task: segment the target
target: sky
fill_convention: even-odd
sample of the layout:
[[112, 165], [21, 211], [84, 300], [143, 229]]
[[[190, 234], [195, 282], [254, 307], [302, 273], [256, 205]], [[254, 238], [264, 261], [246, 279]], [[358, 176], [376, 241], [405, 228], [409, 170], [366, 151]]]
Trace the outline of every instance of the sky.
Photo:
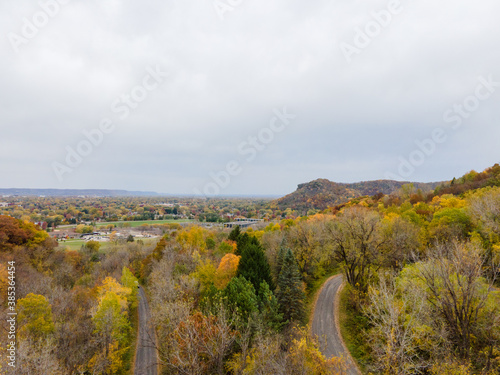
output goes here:
[[231, 195], [283, 195], [294, 191], [298, 184], [320, 178], [341, 182], [387, 179], [427, 182], [453, 179], [473, 169], [479, 171], [499, 162], [500, 110], [500, 1], [490, 0], [475, 2], [460, 0], [381, 1], [337, 0], [300, 1], [296, 0], [148, 0], [142, 1], [2, 0], [0, 4], [0, 188], [93, 188], [138, 190], [174, 194]]

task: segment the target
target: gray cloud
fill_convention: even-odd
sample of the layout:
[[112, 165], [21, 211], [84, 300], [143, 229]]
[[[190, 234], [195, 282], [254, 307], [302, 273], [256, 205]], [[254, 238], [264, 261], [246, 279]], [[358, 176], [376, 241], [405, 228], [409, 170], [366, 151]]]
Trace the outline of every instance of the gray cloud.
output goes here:
[[[239, 160], [243, 169], [221, 193], [232, 194], [283, 194], [293, 190], [298, 183], [321, 177], [344, 182], [384, 178], [387, 172], [397, 172], [399, 156], [406, 158], [416, 148], [415, 141], [428, 138], [435, 127], [446, 129], [448, 137], [408, 178], [423, 181], [452, 178], [473, 169], [481, 169], [499, 161], [497, 148], [500, 88], [454, 131], [443, 120], [444, 112], [474, 93], [479, 76], [500, 78], [500, 25], [497, 21], [500, 5], [497, 0], [484, 0], [480, 5], [460, 0], [401, 2], [403, 11], [348, 64], [341, 50], [342, 43], [352, 43], [358, 27], [363, 29], [374, 13], [387, 8], [389, 1], [356, 2], [350, 1], [244, 1], [220, 21], [211, 1], [103, 1], [69, 2], [16, 54], [9, 41], [9, 32], [22, 35], [23, 17], [31, 19], [41, 6], [36, 2], [20, 0], [0, 3], [0, 47], [3, 53], [0, 62], [0, 187], [117, 188], [188, 194], [210, 181], [210, 173], [223, 170], [229, 160]], [[61, 183], [51, 168], [52, 161], [64, 162], [67, 146], [75, 148], [84, 138], [82, 131], [97, 128], [102, 118], [112, 118], [116, 127]], [[268, 126], [274, 110], [285, 107], [298, 117], [249, 163], [238, 152], [238, 145]], [[111, 110], [112, 103], [141, 83], [149, 67], [160, 65], [170, 76], [123, 120]]]

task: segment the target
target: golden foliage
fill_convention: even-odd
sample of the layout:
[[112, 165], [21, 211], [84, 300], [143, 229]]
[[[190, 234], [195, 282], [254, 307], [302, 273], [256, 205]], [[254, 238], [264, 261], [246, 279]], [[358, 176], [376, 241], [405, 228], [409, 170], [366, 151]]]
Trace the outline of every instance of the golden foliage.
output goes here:
[[208, 231], [205, 229], [198, 226], [192, 226], [182, 230], [177, 236], [177, 240], [184, 250], [198, 250], [202, 252], [206, 251], [206, 238], [208, 235]]
[[109, 293], [114, 293], [118, 298], [121, 308], [126, 310], [127, 306], [128, 299], [132, 292], [131, 288], [125, 287], [120, 284], [117, 280], [111, 277], [106, 277], [101, 286], [97, 288], [99, 302], [101, 302], [105, 296]]
[[209, 287], [211, 283], [215, 283], [216, 277], [216, 268], [212, 261], [208, 259], [200, 260], [197, 266], [195, 271], [192, 275], [197, 279], [200, 284], [200, 288], [202, 291]]
[[222, 258], [218, 267], [215, 274], [215, 283], [216, 287], [223, 290], [226, 286], [236, 274], [238, 266], [241, 256], [239, 256], [229, 253]]

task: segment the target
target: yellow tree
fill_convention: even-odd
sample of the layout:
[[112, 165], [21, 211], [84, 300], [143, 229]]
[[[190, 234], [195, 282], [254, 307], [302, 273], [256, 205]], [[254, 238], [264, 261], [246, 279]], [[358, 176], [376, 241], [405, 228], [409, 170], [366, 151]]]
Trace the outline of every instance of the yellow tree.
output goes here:
[[183, 230], [177, 235], [177, 240], [184, 250], [193, 250], [197, 249], [203, 252], [206, 248], [206, 238], [208, 234], [208, 231], [200, 227], [196, 226], [191, 227]]
[[342, 358], [334, 357], [328, 360], [320, 351], [317, 342], [312, 339], [308, 334], [306, 328], [298, 329], [298, 337], [292, 340], [292, 344], [289, 351], [290, 365], [289, 373], [320, 375], [339, 375], [348, 373], [349, 367]]
[[0, 303], [4, 304], [3, 303], [3, 299], [6, 298], [7, 294], [8, 282], [8, 274], [6, 266], [4, 264], [0, 264]]
[[19, 326], [20, 328], [19, 333], [21, 337], [29, 337], [36, 340], [44, 338], [53, 333], [55, 329], [53, 320], [51, 307], [45, 296], [30, 293], [24, 298], [18, 300], [17, 305]]
[[[97, 289], [98, 306], [93, 314], [92, 318], [95, 328], [94, 333], [96, 334], [99, 350], [89, 362], [89, 367], [96, 373], [106, 373], [115, 374], [120, 372], [123, 366], [123, 356], [128, 349], [127, 344], [130, 331], [130, 324], [128, 317], [127, 310], [133, 294], [133, 288], [121, 285], [118, 281], [111, 277], [107, 277]], [[135, 278], [124, 269], [121, 276], [125, 283], [134, 287], [135, 282]]]
[[89, 362], [89, 365], [94, 372], [101, 372], [115, 374], [119, 372], [123, 365], [123, 356], [128, 348], [126, 346], [127, 341], [130, 331], [130, 324], [127, 317], [127, 312], [122, 309], [122, 299], [115, 291], [106, 291], [101, 298], [97, 309], [92, 319], [94, 323], [99, 345], [100, 349]]
[[130, 293], [127, 298], [130, 306], [133, 308], [138, 305], [137, 304], [137, 297], [138, 291], [137, 293], [138, 282], [137, 278], [134, 276], [128, 267], [124, 266], [122, 271], [121, 284], [125, 287], [129, 289], [130, 289]]
[[238, 256], [231, 253], [227, 253], [221, 260], [219, 266], [216, 271], [215, 278], [215, 283], [216, 287], [223, 290], [226, 286], [236, 274], [241, 256]]
[[197, 266], [195, 271], [192, 275], [199, 281], [201, 287], [201, 291], [207, 290], [207, 289], [211, 284], [215, 283], [216, 277], [216, 269], [214, 264], [208, 259], [204, 260], [200, 260]]
[[125, 309], [127, 308], [127, 304], [129, 297], [132, 292], [131, 288], [123, 286], [119, 283], [112, 277], [106, 277], [101, 286], [98, 287], [97, 290], [99, 302], [105, 297], [107, 293], [111, 292], [116, 294], [119, 303], [122, 308]]

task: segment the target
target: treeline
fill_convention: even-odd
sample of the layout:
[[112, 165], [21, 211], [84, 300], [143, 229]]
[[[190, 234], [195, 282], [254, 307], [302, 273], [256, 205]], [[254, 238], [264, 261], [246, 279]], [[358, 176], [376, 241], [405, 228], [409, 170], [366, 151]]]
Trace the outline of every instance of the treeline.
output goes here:
[[116, 197], [112, 198], [48, 197], [7, 197], [2, 199], [0, 203], [6, 203], [6, 206], [0, 204], [0, 215], [7, 215], [23, 221], [38, 222], [45, 222], [48, 228], [54, 228], [63, 225], [79, 224], [83, 222], [104, 222], [183, 219], [192, 219], [204, 222], [220, 222], [229, 221], [236, 217], [257, 217], [265, 219], [273, 219], [282, 215], [282, 211], [269, 207], [269, 200], [244, 198], [236, 199], [212, 198], [208, 199], [192, 198], [152, 197]]
[[500, 186], [500, 164], [496, 164], [492, 167], [488, 168], [482, 172], [472, 171], [459, 178], [454, 178], [448, 185], [440, 186], [437, 192], [441, 194], [453, 194], [455, 195], [462, 194], [468, 191], [489, 186], [491, 187], [496, 186]]
[[[133, 266], [141, 263], [154, 249], [137, 243], [113, 246], [105, 253], [101, 251], [99, 242], [90, 241], [78, 251], [62, 251], [46, 232], [38, 230], [34, 225], [6, 216], [0, 216], [0, 315], [7, 317], [8, 300], [7, 293], [14, 274], [17, 318], [16, 327], [16, 354], [15, 369], [9, 365], [4, 351], [1, 356], [0, 373], [5, 374], [27, 375], [36, 374], [67, 375], [72, 374], [129, 374], [134, 354], [137, 301], [137, 280]], [[7, 321], [3, 318], [0, 339], [2, 343], [7, 343]], [[15, 274], [8, 273], [7, 262], [15, 262]]]

